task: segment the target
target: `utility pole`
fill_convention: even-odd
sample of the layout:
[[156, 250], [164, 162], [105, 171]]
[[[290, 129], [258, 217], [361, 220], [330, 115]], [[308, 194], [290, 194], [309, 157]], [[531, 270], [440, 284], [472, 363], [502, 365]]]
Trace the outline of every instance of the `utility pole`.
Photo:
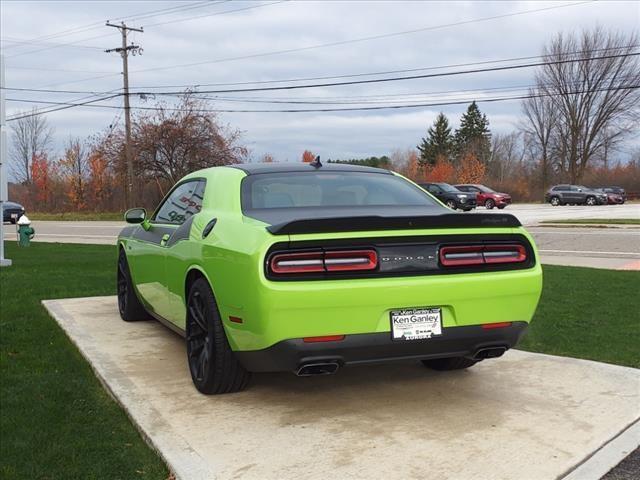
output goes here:
[[113, 27], [120, 30], [122, 38], [122, 47], [105, 50], [106, 53], [116, 52], [120, 53], [123, 61], [123, 81], [125, 120], [125, 157], [127, 172], [126, 199], [127, 208], [133, 208], [138, 199], [136, 194], [137, 192], [134, 176], [133, 159], [131, 153], [131, 129], [128, 74], [128, 55], [130, 51], [133, 55], [142, 54], [143, 49], [136, 45], [127, 45], [127, 31], [133, 31], [143, 33], [143, 28], [137, 28], [129, 27], [123, 22], [119, 25], [111, 23], [107, 21], [106, 26]]
[[[8, 183], [6, 166], [7, 160], [7, 145], [5, 91], [5, 80], [4, 55], [0, 55], [0, 213], [3, 213], [4, 202], [8, 201], [7, 183]], [[10, 266], [12, 262], [4, 257], [4, 221], [2, 217], [0, 220], [0, 267]]]

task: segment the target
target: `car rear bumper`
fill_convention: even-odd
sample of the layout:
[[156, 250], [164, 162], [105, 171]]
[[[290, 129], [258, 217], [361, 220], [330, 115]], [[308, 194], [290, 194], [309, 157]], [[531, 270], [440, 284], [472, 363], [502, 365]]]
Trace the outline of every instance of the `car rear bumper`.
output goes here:
[[257, 372], [295, 371], [307, 364], [336, 363], [341, 366], [349, 365], [379, 363], [401, 360], [455, 357], [467, 357], [472, 358], [481, 350], [488, 348], [511, 348], [517, 344], [527, 329], [527, 322], [517, 321], [508, 326], [499, 328], [484, 328], [480, 325], [443, 328], [443, 334], [426, 340], [410, 341], [393, 341], [389, 332], [347, 335], [340, 341], [306, 343], [300, 338], [281, 341], [265, 349], [252, 351], [235, 351], [236, 357], [247, 370]]

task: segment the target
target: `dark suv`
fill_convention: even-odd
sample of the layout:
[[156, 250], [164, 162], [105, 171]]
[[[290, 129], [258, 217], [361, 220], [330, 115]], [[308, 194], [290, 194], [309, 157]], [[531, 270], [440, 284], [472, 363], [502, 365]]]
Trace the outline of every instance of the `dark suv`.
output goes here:
[[607, 203], [607, 194], [579, 185], [570, 185], [564, 184], [554, 186], [545, 193], [545, 201], [554, 206], [570, 204], [601, 205]]
[[20, 217], [25, 214], [25, 210], [23, 206], [17, 203], [8, 201], [2, 203], [2, 212], [3, 222], [10, 222], [14, 225]]
[[446, 183], [423, 183], [418, 184], [450, 208], [453, 209], [460, 209], [464, 211], [470, 211], [476, 207], [476, 197], [475, 193], [464, 192]]

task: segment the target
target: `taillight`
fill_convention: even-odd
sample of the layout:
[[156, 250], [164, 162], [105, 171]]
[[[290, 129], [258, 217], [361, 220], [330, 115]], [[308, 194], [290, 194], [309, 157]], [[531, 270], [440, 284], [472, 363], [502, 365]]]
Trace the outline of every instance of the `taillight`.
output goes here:
[[272, 256], [269, 262], [269, 266], [272, 273], [281, 275], [288, 274], [360, 271], [375, 270], [377, 266], [377, 254], [375, 250], [368, 249], [363, 250], [318, 251], [295, 253], [279, 253]]
[[524, 246], [517, 244], [511, 244], [507, 245], [487, 245], [465, 246], [446, 246], [440, 248], [439, 255], [441, 265], [446, 267], [455, 266], [469, 266], [485, 264], [495, 264], [518, 263], [524, 262], [527, 257], [526, 250]]

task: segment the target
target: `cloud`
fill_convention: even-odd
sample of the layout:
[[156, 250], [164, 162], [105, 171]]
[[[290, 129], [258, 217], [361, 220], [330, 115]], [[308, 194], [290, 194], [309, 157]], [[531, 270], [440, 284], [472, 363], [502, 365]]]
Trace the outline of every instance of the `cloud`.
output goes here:
[[[131, 40], [144, 47], [144, 55], [130, 58], [131, 86], [175, 85], [258, 81], [437, 66], [536, 55], [554, 33], [590, 28], [598, 24], [630, 33], [639, 21], [637, 2], [595, 2], [545, 11], [336, 46], [231, 61], [211, 62], [196, 66], [164, 69], [170, 66], [253, 55], [453, 23], [516, 12], [569, 4], [565, 2], [535, 2], [291, 1], [230, 14], [211, 16], [154, 26], [154, 23], [268, 3], [253, 0], [220, 4], [131, 22], [132, 26], [146, 25], [145, 33], [132, 35]], [[6, 57], [8, 86], [31, 88], [47, 85], [78, 90], [105, 91], [121, 87], [121, 58], [116, 54], [106, 54], [101, 49], [118, 46], [121, 38], [115, 29], [103, 26], [104, 20], [186, 5], [180, 2], [131, 1], [73, 2], [2, 2], [2, 47]], [[257, 158], [268, 151], [278, 159], [298, 159], [305, 147], [332, 159], [387, 154], [394, 149], [416, 145], [440, 109], [424, 108], [420, 109], [365, 112], [285, 114], [281, 113], [223, 113], [222, 120], [244, 131], [245, 139]], [[527, 85], [533, 82], [533, 69], [450, 77], [272, 93], [232, 94], [237, 98], [314, 100], [319, 98], [401, 94]], [[70, 135], [89, 136], [109, 126], [117, 111], [88, 108], [76, 108], [48, 114], [49, 121], [56, 128], [59, 145]], [[510, 131], [520, 118], [519, 102], [480, 103], [481, 110], [487, 114], [494, 132]], [[58, 47], [26, 55], [18, 54], [46, 47], [40, 44], [16, 46], [7, 39], [38, 37], [93, 23], [92, 29], [49, 39], [53, 42], [72, 42], [100, 48]], [[67, 102], [84, 96], [46, 93], [12, 92], [9, 97]], [[220, 101], [213, 105], [222, 108], [279, 108], [265, 104], [247, 104]], [[456, 126], [465, 105], [441, 107]], [[32, 104], [10, 102], [7, 114], [31, 108]], [[37, 71], [32, 68], [69, 69], [75, 72]]]

